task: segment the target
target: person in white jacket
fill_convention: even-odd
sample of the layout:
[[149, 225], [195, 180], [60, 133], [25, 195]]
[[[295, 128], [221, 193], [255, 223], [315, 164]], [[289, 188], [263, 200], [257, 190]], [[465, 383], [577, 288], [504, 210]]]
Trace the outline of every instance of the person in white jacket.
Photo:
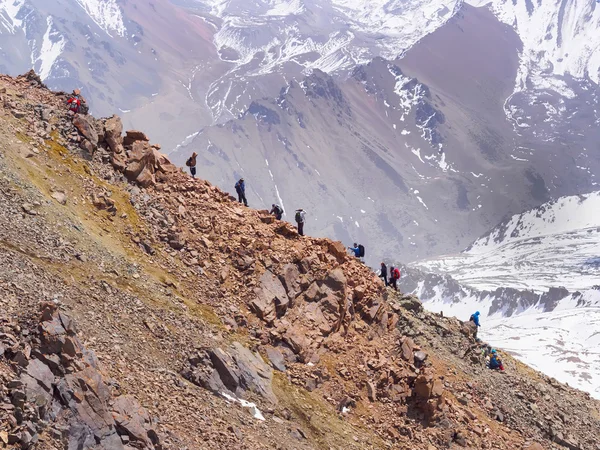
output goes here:
[[296, 212], [295, 217], [295, 221], [296, 219], [298, 229], [298, 233], [300, 236], [304, 236], [304, 225], [305, 221], [306, 213], [303, 209], [297, 209]]

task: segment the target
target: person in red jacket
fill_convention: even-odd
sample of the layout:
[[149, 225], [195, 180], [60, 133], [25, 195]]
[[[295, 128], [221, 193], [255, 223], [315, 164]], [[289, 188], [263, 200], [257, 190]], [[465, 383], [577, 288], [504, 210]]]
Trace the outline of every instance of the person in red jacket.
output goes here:
[[390, 274], [390, 284], [396, 291], [398, 290], [397, 286], [397, 282], [400, 278], [400, 272], [398, 268], [391, 267]]
[[72, 94], [72, 96], [68, 99], [67, 103], [69, 107], [69, 111], [75, 114], [79, 113], [81, 107], [82, 101], [79, 89], [75, 89]]

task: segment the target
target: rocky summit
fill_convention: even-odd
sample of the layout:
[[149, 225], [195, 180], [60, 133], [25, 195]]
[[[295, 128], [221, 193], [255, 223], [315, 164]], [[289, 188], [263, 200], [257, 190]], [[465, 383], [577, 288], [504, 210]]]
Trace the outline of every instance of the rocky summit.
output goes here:
[[501, 352], [506, 370], [502, 373], [488, 370], [470, 325], [426, 312], [416, 297], [389, 290], [366, 265], [349, 256], [341, 242], [299, 236], [292, 224], [276, 220], [266, 212], [242, 206], [229, 194], [202, 180], [192, 178], [170, 162], [141, 130], [124, 131], [119, 116], [102, 119], [66, 112], [66, 93], [49, 91], [34, 73], [16, 78], [0, 76], [0, 431], [0, 447], [14, 449], [408, 449], [600, 449], [600, 404], [588, 395], [540, 374]]

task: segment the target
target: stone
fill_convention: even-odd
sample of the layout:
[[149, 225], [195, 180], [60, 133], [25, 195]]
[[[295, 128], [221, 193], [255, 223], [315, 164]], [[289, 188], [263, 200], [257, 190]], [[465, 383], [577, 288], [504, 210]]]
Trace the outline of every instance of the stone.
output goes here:
[[105, 121], [104, 126], [104, 137], [111, 151], [115, 154], [119, 154], [123, 153], [123, 139], [122, 135], [123, 129], [123, 125], [121, 120], [119, 116], [115, 115]]
[[426, 353], [422, 351], [415, 351], [413, 357], [414, 355], [414, 361], [416, 365], [420, 365], [424, 363], [428, 356], [427, 353]]
[[441, 397], [444, 391], [443, 381], [439, 379], [435, 379], [437, 380], [434, 380], [431, 392], [431, 397]]
[[524, 450], [544, 450], [544, 448], [541, 444], [537, 443], [533, 443], [524, 447]]
[[66, 205], [67, 201], [67, 197], [65, 193], [64, 192], [56, 191], [51, 194], [51, 196], [52, 198], [62, 205]]
[[260, 278], [260, 286], [255, 289], [256, 298], [251, 301], [250, 306], [257, 316], [269, 323], [272, 323], [276, 317], [280, 317], [284, 315], [290, 303], [289, 298], [283, 285], [279, 279], [271, 271], [266, 271]]
[[39, 384], [47, 390], [51, 392], [54, 381], [54, 376], [52, 372], [47, 365], [37, 359], [32, 359], [29, 363], [26, 371], [29, 376], [38, 381]]
[[135, 182], [142, 187], [147, 187], [156, 184], [156, 174], [160, 172], [165, 173], [177, 171], [177, 168], [170, 162], [166, 156], [162, 154], [157, 150], [149, 146], [148, 142], [142, 141], [134, 141], [124, 173], [129, 181]]
[[144, 142], [149, 142], [149, 138], [143, 132], [136, 130], [128, 130], [127, 132], [126, 130], [126, 135], [123, 140], [123, 145], [127, 147], [131, 146], [133, 143], [141, 141]]
[[238, 342], [235, 342], [225, 350], [219, 348], [215, 348], [208, 351], [205, 357], [194, 357], [189, 360], [190, 367], [182, 371], [182, 375], [189, 380], [220, 395], [224, 392], [229, 392], [234, 395], [243, 398], [247, 392], [253, 392], [273, 404], [278, 403], [272, 389], [273, 371], [258, 354], [252, 352]]
[[367, 388], [368, 396], [369, 400], [373, 402], [377, 401], [377, 391], [375, 385], [370, 381], [368, 382], [367, 383]]
[[341, 268], [337, 268], [329, 272], [323, 283], [329, 289], [334, 292], [343, 292], [347, 284], [346, 278]]
[[402, 353], [402, 357], [407, 361], [409, 362], [413, 362], [414, 358], [413, 350], [415, 346], [415, 345], [412, 339], [408, 337], [407, 337], [403, 339], [401, 349]]
[[417, 297], [411, 295], [403, 296], [399, 302], [399, 306], [407, 310], [415, 312], [420, 312], [424, 310], [423, 306], [421, 302]]
[[24, 118], [27, 114], [26, 112], [14, 109], [11, 111], [14, 117], [18, 119]]
[[99, 140], [98, 135], [92, 122], [93, 118], [90, 116], [80, 114], [76, 114], [73, 119], [73, 124], [84, 138], [90, 142], [93, 147], [93, 149], [97, 148]]
[[299, 270], [297, 265], [289, 263], [291, 264], [286, 264], [283, 268], [283, 272], [280, 279], [287, 293], [290, 298], [295, 298], [298, 293], [299, 286], [298, 286], [300, 274], [300, 270]]
[[268, 359], [273, 367], [277, 370], [281, 372], [286, 372], [285, 358], [284, 357], [280, 350], [276, 349], [277, 348], [268, 347], [266, 351]]
[[330, 254], [331, 254], [340, 262], [346, 259], [347, 255], [347, 250], [343, 243], [339, 241], [334, 241], [336, 242], [330, 242], [328, 248]]
[[417, 397], [423, 399], [427, 399], [431, 398], [432, 394], [433, 386], [433, 378], [429, 371], [421, 374], [416, 378], [414, 386], [414, 392], [416, 393]]
[[34, 206], [32, 204], [28, 203], [23, 203], [21, 206], [22, 210], [27, 214], [35, 216], [38, 213], [34, 210]]
[[118, 430], [119, 434], [128, 436], [129, 440], [138, 441], [148, 445], [151, 441], [148, 431], [150, 421], [150, 417], [147, 411], [139, 404], [135, 398], [129, 395], [124, 395], [117, 398], [114, 402], [112, 408], [112, 415]]

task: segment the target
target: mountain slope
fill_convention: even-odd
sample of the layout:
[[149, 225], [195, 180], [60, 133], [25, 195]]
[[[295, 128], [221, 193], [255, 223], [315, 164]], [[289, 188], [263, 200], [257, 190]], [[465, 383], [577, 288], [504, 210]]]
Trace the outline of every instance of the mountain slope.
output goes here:
[[[0, 386], [7, 402], [1, 410], [3, 436], [10, 437], [8, 448], [22, 447], [36, 439], [65, 449], [73, 436], [81, 437], [80, 448], [90, 448], [107, 438], [117, 437], [111, 448], [205, 448], [340, 448], [357, 449], [410, 448], [426, 450], [458, 446], [477, 448], [536, 448], [533, 443], [587, 448], [598, 444], [598, 403], [588, 396], [529, 369], [506, 355], [507, 376], [488, 370], [467, 327], [459, 321], [424, 312], [418, 299], [389, 292], [368, 268], [346, 255], [340, 242], [300, 236], [287, 223], [275, 221], [265, 212], [242, 207], [216, 187], [180, 172], [138, 130], [122, 136], [119, 118], [71, 117], [61, 108], [66, 96], [45, 90], [33, 74], [15, 79], [0, 76], [1, 105], [0, 250], [1, 327]], [[143, 405], [130, 415], [108, 400], [126, 395], [131, 405]], [[81, 347], [69, 347], [61, 329], [71, 329], [68, 342], [85, 344], [85, 359]], [[88, 428], [68, 429], [63, 425], [83, 420]], [[147, 424], [156, 430], [151, 442], [144, 438]], [[18, 421], [23, 406], [33, 421]], [[35, 313], [41, 300], [51, 315]], [[55, 416], [65, 404], [71, 415]], [[76, 333], [66, 311], [80, 326]], [[60, 367], [73, 367], [75, 373], [62, 373]], [[99, 354], [96, 362], [89, 359], [90, 351]], [[49, 353], [40, 345], [55, 344]], [[48, 393], [54, 404], [48, 409]], [[89, 360], [98, 368], [92, 373]]]

